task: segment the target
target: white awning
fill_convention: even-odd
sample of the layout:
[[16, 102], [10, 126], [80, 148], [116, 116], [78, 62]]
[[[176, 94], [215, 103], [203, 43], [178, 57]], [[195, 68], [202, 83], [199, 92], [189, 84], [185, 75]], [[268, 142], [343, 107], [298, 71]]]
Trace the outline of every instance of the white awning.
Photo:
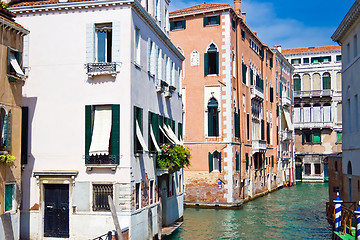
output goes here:
[[11, 64], [13, 68], [16, 72], [19, 77], [21, 77], [25, 75], [22, 70], [16, 58], [15, 59], [15, 55], [12, 53], [10, 53], [10, 64]]
[[153, 127], [151, 124], [150, 131], [150, 135], [154, 145], [157, 151], [157, 152], [161, 152], [161, 150], [157, 143], [156, 139], [153, 132]]
[[171, 128], [171, 127], [168, 126], [164, 124], [163, 128], [164, 128], [165, 131], [175, 144], [180, 145], [180, 141], [177, 138], [175, 134]]
[[293, 123], [292, 125], [290, 114], [288, 111], [288, 110], [283, 109], [283, 112], [288, 126], [289, 130], [294, 130]]
[[96, 106], [95, 108], [94, 117], [94, 121], [92, 138], [90, 147], [89, 152], [90, 155], [103, 154], [109, 154], [109, 146], [110, 136], [112, 124], [112, 113], [111, 106]]
[[139, 141], [144, 151], [147, 152], [149, 151], [147, 146], [146, 145], [145, 141], [142, 135], [142, 133], [139, 126], [137, 119], [136, 121], [136, 134], [137, 138]]
[[159, 128], [165, 137], [173, 144], [175, 144], [175, 142], [171, 139], [173, 138], [170, 138], [163, 128], [164, 127], [159, 126]]

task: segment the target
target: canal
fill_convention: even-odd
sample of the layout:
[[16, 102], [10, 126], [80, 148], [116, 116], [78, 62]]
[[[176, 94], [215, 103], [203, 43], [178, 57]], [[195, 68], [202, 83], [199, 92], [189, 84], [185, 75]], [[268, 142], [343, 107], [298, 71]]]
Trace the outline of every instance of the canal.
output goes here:
[[184, 212], [184, 223], [169, 239], [173, 240], [184, 239], [188, 240], [223, 239], [274, 239], [278, 240], [309, 239], [331, 239], [331, 228], [326, 219], [325, 204], [328, 199], [328, 183], [299, 183], [294, 187], [288, 188], [284, 188], [245, 204], [240, 210], [200, 209], [186, 208]]

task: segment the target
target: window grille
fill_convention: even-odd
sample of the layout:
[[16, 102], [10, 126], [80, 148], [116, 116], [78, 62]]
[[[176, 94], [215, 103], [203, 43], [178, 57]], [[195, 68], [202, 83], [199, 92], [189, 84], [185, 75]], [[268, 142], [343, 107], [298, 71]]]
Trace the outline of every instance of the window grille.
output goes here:
[[113, 185], [109, 184], [94, 184], [93, 187], [93, 210], [96, 211], [106, 211], [110, 210], [109, 204], [108, 202], [108, 198], [109, 194], [112, 198], [113, 196]]

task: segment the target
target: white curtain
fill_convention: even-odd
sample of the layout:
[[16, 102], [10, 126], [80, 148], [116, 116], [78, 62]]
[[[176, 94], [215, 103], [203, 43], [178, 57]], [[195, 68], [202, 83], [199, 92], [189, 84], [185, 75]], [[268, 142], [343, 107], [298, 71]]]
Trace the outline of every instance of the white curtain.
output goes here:
[[148, 147], [146, 145], [144, 138], [143, 139], [142, 133], [139, 126], [137, 119], [136, 121], [136, 135], [142, 147], [145, 152], [148, 152]]
[[10, 53], [10, 63], [14, 69], [16, 71], [17, 75], [22, 76], [24, 76], [24, 74], [16, 58], [15, 59], [15, 55], [12, 53]]
[[112, 124], [112, 113], [111, 106], [96, 106], [95, 108], [94, 119], [94, 124], [92, 138], [90, 147], [89, 152], [90, 155], [103, 154], [109, 154], [109, 146], [110, 136]]

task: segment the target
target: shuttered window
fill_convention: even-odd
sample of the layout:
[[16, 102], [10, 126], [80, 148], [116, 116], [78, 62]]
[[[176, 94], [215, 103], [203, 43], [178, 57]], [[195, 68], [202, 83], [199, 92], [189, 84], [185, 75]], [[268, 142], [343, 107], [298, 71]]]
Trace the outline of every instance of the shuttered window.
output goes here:
[[261, 140], [265, 140], [265, 124], [264, 120], [261, 120]]
[[208, 16], [203, 18], [203, 26], [206, 27], [204, 26], [219, 25], [220, 23], [220, 15], [216, 15], [214, 16]]
[[182, 123], [178, 123], [178, 137], [179, 139], [183, 139], [183, 127]]
[[271, 87], [270, 87], [270, 102], [273, 102], [273, 94], [274, 96], [273, 92], [273, 88]]
[[136, 129], [136, 124], [138, 123], [141, 133], [143, 132], [143, 111], [141, 108], [134, 106], [134, 152], [137, 153], [142, 152], [143, 150], [143, 148], [138, 137], [137, 138]]
[[14, 193], [15, 185], [13, 184], [5, 184], [5, 211], [9, 211], [13, 209], [13, 205]]
[[254, 85], [253, 74], [254, 74], [252, 69], [250, 69], [250, 85]]
[[317, 132], [313, 133], [313, 143], [321, 143], [321, 133], [320, 132]]
[[215, 45], [213, 44], [212, 43], [205, 54], [204, 52], [204, 74], [205, 76], [215, 74], [219, 74], [219, 53]]
[[150, 112], [148, 112], [148, 116], [149, 120], [148, 128], [149, 136], [148, 135], [149, 150], [154, 153], [155, 151], [156, 153], [156, 148], [151, 137], [151, 128], [152, 130], [157, 144], [159, 144], [159, 118], [157, 114]]
[[271, 159], [271, 167], [274, 167], [274, 156], [272, 154]]
[[170, 22], [170, 31], [185, 29], [186, 29], [186, 22], [185, 20], [182, 20], [178, 21], [174, 21]]
[[329, 73], [325, 73], [323, 76], [323, 88], [324, 90], [331, 89], [331, 78]]
[[337, 143], [342, 143], [342, 132], [337, 132]]
[[2, 144], [0, 144], [0, 145], [4, 146], [6, 150], [10, 152], [12, 147], [11, 141], [12, 129], [12, 115], [11, 110], [6, 114], [4, 115], [3, 122], [2, 137], [1, 135]]
[[208, 160], [209, 168], [209, 172], [212, 172], [213, 170], [213, 156], [209, 151], [208, 156]]
[[249, 166], [249, 154], [247, 153], [245, 153], [246, 163], [246, 170], [248, 170]]
[[294, 91], [301, 91], [301, 81], [300, 76], [296, 75], [295, 77], [294, 75], [294, 81], [293, 79], [294, 85]]
[[239, 113], [234, 112], [234, 121], [235, 137], [238, 138], [240, 137], [240, 120]]
[[219, 136], [219, 125], [218, 106], [218, 102], [214, 99], [216, 98], [211, 98], [208, 104], [208, 136], [211, 137], [215, 136]]
[[247, 84], [246, 83], [247, 78], [246, 80], [247, 74], [247, 67], [243, 62], [242, 67], [242, 77], [243, 79], [242, 80], [243, 84]]
[[236, 152], [235, 157], [235, 171], [239, 171], [240, 169], [240, 165], [239, 154], [240, 153]]

